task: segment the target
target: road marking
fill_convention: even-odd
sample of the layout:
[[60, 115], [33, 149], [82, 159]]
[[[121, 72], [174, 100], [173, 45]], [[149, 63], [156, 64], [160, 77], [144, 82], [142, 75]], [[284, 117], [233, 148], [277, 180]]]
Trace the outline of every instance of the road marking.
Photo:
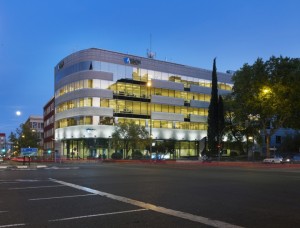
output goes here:
[[23, 226], [27, 224], [9, 224], [7, 225], [0, 225], [0, 228], [12, 227], [19, 226]]
[[81, 197], [89, 196], [98, 195], [96, 194], [87, 194], [83, 195], [76, 195], [64, 196], [56, 197], [42, 198], [38, 198], [28, 199], [32, 201], [43, 200], [57, 199], [66, 198]]
[[79, 169], [79, 167], [58, 167], [54, 166], [52, 167], [47, 167], [44, 169], [49, 169], [60, 170], [64, 169], [68, 170], [69, 169]]
[[29, 179], [16, 179], [16, 181], [23, 182], [36, 182], [41, 180]]
[[106, 213], [90, 215], [74, 217], [63, 218], [59, 219], [49, 220], [49, 222], [63, 221], [70, 220], [86, 218], [93, 217], [103, 216], [110, 215], [120, 214], [136, 212], [148, 210], [149, 209], [138, 209], [134, 210], [130, 210], [117, 212]]
[[9, 211], [0, 211], [0, 213], [7, 213]]
[[44, 188], [59, 187], [64, 187], [64, 185], [52, 185], [48, 186], [41, 186], [27, 187], [23, 187], [9, 188], [9, 190], [24, 189], [31, 189]]
[[18, 183], [20, 182], [11, 181], [7, 181], [5, 182], [0, 182], [0, 184], [7, 184]]
[[195, 215], [183, 212], [170, 209], [151, 204], [120, 196], [100, 191], [86, 187], [66, 182], [50, 178], [49, 178], [51, 181], [67, 186], [84, 191], [95, 194], [115, 200], [126, 203], [130, 204], [146, 209], [173, 216], [204, 224], [215, 227], [230, 228], [240, 228], [240, 226], [239, 226], [221, 221], [217, 220], [213, 220], [205, 217]]

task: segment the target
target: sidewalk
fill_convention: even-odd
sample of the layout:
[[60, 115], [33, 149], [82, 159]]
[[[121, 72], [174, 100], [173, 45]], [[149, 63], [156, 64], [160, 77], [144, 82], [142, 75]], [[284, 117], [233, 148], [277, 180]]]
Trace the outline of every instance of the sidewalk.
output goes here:
[[54, 167], [72, 166], [81, 165], [113, 163], [116, 164], [132, 164], [155, 165], [187, 166], [200, 167], [210, 167], [208, 166], [217, 167], [229, 167], [252, 168], [258, 168], [265, 169], [274, 168], [279, 169], [277, 168], [290, 169], [300, 169], [300, 164], [266, 164], [259, 161], [251, 162], [253, 161], [213, 161], [205, 162], [197, 160], [117, 160], [109, 159], [103, 160], [97, 159], [93, 160], [73, 159], [75, 160], [63, 160], [55, 162], [44, 161], [36, 162], [34, 161], [29, 164], [27, 160], [23, 166], [23, 161], [14, 161], [8, 160], [0, 163], [0, 169], [13, 168], [20, 168], [18, 169], [27, 168], [39, 168]]

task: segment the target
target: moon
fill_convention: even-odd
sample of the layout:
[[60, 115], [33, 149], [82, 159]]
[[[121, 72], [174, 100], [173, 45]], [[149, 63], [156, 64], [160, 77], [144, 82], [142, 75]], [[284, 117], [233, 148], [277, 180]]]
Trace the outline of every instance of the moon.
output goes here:
[[16, 115], [19, 116], [21, 115], [21, 112], [20, 111], [16, 111]]

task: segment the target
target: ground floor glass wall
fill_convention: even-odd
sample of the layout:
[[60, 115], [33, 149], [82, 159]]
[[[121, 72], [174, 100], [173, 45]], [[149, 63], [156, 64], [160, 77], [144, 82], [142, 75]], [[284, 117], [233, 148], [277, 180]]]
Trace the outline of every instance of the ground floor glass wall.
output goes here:
[[[76, 159], [110, 159], [113, 153], [117, 152], [122, 153], [124, 152], [122, 150], [116, 151], [111, 145], [111, 139], [97, 138], [83, 138], [79, 139], [62, 140], [62, 150], [61, 154], [62, 158], [67, 159], [75, 160]], [[168, 154], [168, 158], [172, 159], [193, 158], [191, 157], [197, 158], [201, 152], [199, 149], [199, 141], [191, 141], [159, 140], [154, 140], [152, 150], [153, 153], [160, 154]], [[144, 156], [149, 155], [149, 148], [145, 148], [142, 152]], [[131, 151], [128, 156], [130, 157]]]

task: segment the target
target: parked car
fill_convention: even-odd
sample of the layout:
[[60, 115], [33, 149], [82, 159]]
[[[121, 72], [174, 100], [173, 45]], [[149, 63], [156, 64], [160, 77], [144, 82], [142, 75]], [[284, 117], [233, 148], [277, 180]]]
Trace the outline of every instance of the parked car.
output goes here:
[[285, 156], [282, 161], [282, 163], [292, 163], [293, 159], [293, 156], [289, 155], [287, 156]]
[[300, 154], [290, 154], [286, 156], [284, 156], [282, 163], [300, 163]]
[[291, 163], [300, 163], [300, 154], [297, 154], [293, 156], [291, 160]]
[[283, 158], [281, 157], [274, 157], [272, 158], [265, 158], [263, 161], [263, 163], [271, 163], [275, 164], [275, 163], [279, 164], [283, 162]]

